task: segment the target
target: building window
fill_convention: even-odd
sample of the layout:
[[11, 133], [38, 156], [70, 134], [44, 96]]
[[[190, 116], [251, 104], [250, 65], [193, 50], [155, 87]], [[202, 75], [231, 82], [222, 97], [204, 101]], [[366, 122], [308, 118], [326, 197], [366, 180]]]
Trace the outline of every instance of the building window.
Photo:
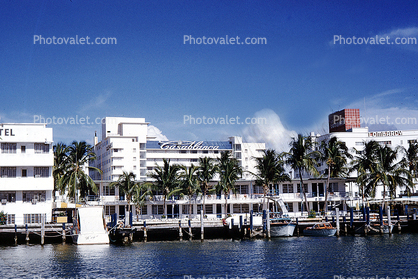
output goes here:
[[213, 205], [205, 205], [205, 214], [214, 214], [213, 209]]
[[35, 178], [44, 177], [49, 177], [49, 167], [34, 167], [34, 176]]
[[190, 162], [198, 162], [198, 159], [190, 159]]
[[23, 192], [23, 202], [30, 202], [34, 203], [39, 202], [45, 202], [46, 198], [46, 191], [25, 191], [27, 192]]
[[43, 214], [24, 214], [24, 223], [27, 224], [41, 223], [41, 215]]
[[110, 215], [115, 214], [115, 206], [105, 206], [105, 215]]
[[287, 203], [287, 206], [288, 212], [294, 212], [293, 209], [294, 211], [293, 207], [293, 203]]
[[255, 185], [253, 188], [253, 193], [256, 194], [262, 194], [264, 193], [263, 188], [262, 186]]
[[8, 202], [16, 202], [16, 192], [0, 192], [0, 200], [2, 204], [4, 204]]
[[140, 143], [140, 150], [145, 150], [146, 148], [146, 144], [144, 143]]
[[233, 204], [233, 213], [249, 213], [249, 205], [247, 204]]
[[1, 167], [1, 176], [2, 178], [6, 178], [10, 177], [12, 178], [16, 177], [16, 167]]
[[35, 143], [34, 146], [35, 154], [44, 154], [49, 153], [49, 146], [48, 144], [40, 143]]
[[152, 214], [155, 215], [160, 215], [164, 214], [164, 210], [163, 205], [152, 205]]
[[293, 188], [293, 184], [283, 184], [283, 193], [291, 193], [295, 192], [292, 190], [294, 190]]
[[148, 214], [147, 210], [147, 206], [145, 205], [144, 204], [141, 208], [141, 215], [147, 215]]
[[21, 153], [26, 153], [26, 146], [21, 146]]
[[136, 161], [136, 157], [133, 157], [133, 161]]
[[246, 185], [235, 185], [235, 193], [238, 194], [248, 194], [248, 186]]
[[22, 169], [21, 172], [21, 177], [27, 177], [27, 169]]
[[2, 153], [11, 154], [17, 153], [16, 152], [16, 148], [17, 144], [15, 143], [2, 143], [1, 146]]
[[7, 214], [7, 224], [15, 224], [15, 214]]
[[235, 144], [235, 150], [237, 151], [241, 151], [241, 144]]
[[197, 154], [197, 150], [191, 150], [190, 153], [195, 154]]
[[115, 187], [103, 186], [103, 192], [104, 196], [115, 196]]

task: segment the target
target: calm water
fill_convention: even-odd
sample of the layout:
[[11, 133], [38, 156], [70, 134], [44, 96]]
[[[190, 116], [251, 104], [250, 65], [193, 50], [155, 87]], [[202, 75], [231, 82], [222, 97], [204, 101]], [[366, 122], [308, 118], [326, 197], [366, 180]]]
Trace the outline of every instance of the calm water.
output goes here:
[[320, 238], [296, 237], [271, 240], [237, 241], [216, 240], [201, 242], [197, 241], [169, 242], [137, 242], [129, 246], [82, 246], [55, 244], [42, 246], [38, 245], [0, 246], [0, 278], [173, 278], [222, 278], [324, 278], [343, 279], [351, 276], [372, 277], [418, 277], [417, 257], [418, 253], [418, 235], [404, 234], [402, 235], [358, 237], [324, 237]]

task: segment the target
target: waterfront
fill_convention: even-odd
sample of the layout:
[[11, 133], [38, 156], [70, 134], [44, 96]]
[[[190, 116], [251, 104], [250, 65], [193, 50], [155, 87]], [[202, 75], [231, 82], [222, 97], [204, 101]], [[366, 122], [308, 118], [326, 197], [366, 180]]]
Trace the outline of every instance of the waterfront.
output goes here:
[[0, 246], [0, 268], [3, 278], [148, 278], [241, 278], [335, 278], [341, 279], [350, 277], [409, 278], [417, 277], [418, 271], [415, 258], [418, 251], [418, 234], [391, 235], [360, 237], [347, 236], [341, 237], [295, 237], [266, 240], [248, 240], [242, 241], [220, 240], [199, 241], [136, 242], [128, 246], [100, 245], [94, 246], [79, 246], [68, 244]]

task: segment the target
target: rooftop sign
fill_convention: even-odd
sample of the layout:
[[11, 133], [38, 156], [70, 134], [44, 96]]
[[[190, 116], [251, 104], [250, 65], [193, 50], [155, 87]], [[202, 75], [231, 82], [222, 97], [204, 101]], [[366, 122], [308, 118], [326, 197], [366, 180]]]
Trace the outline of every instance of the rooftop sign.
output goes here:
[[369, 137], [380, 137], [397, 136], [402, 136], [402, 131], [383, 131], [381, 132], [369, 132]]

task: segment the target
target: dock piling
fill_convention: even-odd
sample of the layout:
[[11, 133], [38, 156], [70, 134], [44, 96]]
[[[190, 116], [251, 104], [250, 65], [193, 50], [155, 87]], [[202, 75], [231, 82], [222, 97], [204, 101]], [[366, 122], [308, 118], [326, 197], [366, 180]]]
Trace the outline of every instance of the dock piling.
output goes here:
[[299, 238], [299, 229], [298, 218], [296, 218], [296, 233]]
[[66, 236], [65, 223], [63, 223], [62, 226], [62, 242], [65, 243], [66, 241]]
[[251, 210], [250, 213], [250, 238], [254, 237], [253, 236], [253, 210]]
[[179, 220], [179, 238], [181, 242], [183, 239], [183, 234], [181, 224], [181, 220]]
[[200, 214], [201, 224], [201, 242], [205, 241], [204, 240], [204, 227], [203, 212], [203, 208], [200, 213], [202, 214]]
[[380, 230], [380, 234], [383, 234], [383, 211], [382, 206], [379, 206], [379, 214]]
[[42, 214], [41, 217], [41, 245], [44, 245], [45, 241], [45, 214]]
[[389, 234], [392, 234], [392, 230], [391, 217], [391, 213], [390, 206], [387, 206], [387, 212], [388, 222], [389, 230]]
[[339, 212], [339, 208], [336, 208], [335, 211], [336, 216], [336, 220], [337, 236], [341, 235], [340, 234], [340, 227]]
[[25, 239], [28, 244], [30, 240], [29, 235], [28, 224], [25, 224], [26, 238]]
[[267, 231], [267, 238], [269, 239], [271, 238], [270, 227], [270, 217], [269, 210], [267, 210], [267, 214], [266, 219], [267, 217], [266, 221], [267, 225], [266, 223]]
[[15, 245], [17, 245], [18, 238], [17, 235], [17, 226], [15, 223], [15, 233], [14, 237]]
[[188, 222], [189, 236], [189, 240], [192, 240], [192, 232], [191, 221], [189, 218]]
[[143, 224], [144, 238], [144, 242], [147, 242], [147, 231], [146, 222], [145, 220]]

